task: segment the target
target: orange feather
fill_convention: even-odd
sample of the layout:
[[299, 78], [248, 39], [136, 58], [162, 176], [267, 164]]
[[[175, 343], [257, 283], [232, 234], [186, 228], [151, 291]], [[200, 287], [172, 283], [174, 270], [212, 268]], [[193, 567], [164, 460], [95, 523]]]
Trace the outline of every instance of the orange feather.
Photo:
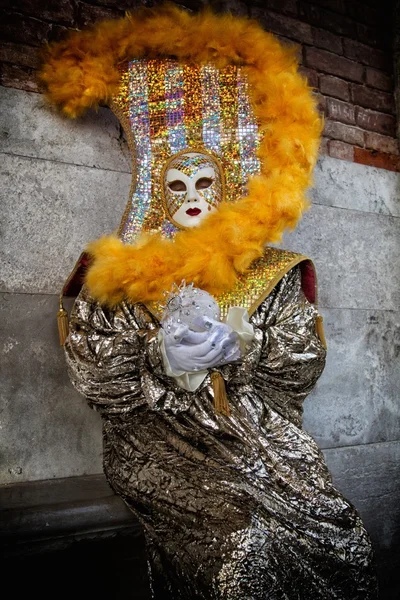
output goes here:
[[218, 211], [207, 217], [199, 227], [177, 233], [173, 240], [165, 240], [158, 234], [142, 237], [133, 246], [125, 246], [115, 237], [105, 237], [89, 245], [88, 250], [93, 259], [87, 275], [86, 282], [93, 296], [103, 304], [114, 305], [125, 298], [132, 302], [156, 300], [175, 283], [180, 283], [184, 279], [214, 294], [229, 290], [234, 284], [238, 274], [246, 272], [254, 259], [262, 255], [265, 244], [279, 241], [285, 229], [293, 229], [308, 205], [306, 190], [312, 183], [312, 172], [317, 157], [322, 124], [312, 92], [305, 78], [299, 74], [295, 51], [284, 46], [255, 21], [226, 14], [218, 15], [207, 9], [194, 14], [169, 4], [152, 9], [144, 8], [129, 14], [123, 19], [102, 22], [83, 32], [73, 32], [64, 41], [50, 45], [46, 51], [40, 75], [48, 99], [70, 117], [75, 118], [87, 109], [108, 101], [119, 89], [119, 63], [136, 58], [158, 58], [173, 56], [179, 60], [203, 63], [212, 62], [219, 68], [231, 63], [243, 66], [248, 76], [251, 100], [255, 114], [259, 122], [262, 139], [258, 152], [261, 164], [261, 174], [250, 179], [247, 196], [232, 204], [221, 204]]

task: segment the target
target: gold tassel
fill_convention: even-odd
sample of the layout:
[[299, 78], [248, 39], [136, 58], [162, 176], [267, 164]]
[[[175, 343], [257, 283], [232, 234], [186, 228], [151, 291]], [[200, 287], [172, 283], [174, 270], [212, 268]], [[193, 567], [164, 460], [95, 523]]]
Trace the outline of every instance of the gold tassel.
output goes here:
[[211, 380], [213, 385], [214, 401], [215, 411], [226, 416], [230, 416], [230, 411], [228, 399], [227, 397], [224, 379], [218, 371], [214, 371], [211, 375]]
[[62, 298], [61, 296], [60, 299], [59, 310], [57, 313], [57, 321], [59, 334], [60, 346], [64, 346], [69, 331], [68, 322], [68, 314], [63, 305]]
[[316, 332], [325, 350], [327, 349], [327, 344], [324, 332], [323, 321], [323, 317], [319, 314], [317, 314], [315, 322], [315, 326]]

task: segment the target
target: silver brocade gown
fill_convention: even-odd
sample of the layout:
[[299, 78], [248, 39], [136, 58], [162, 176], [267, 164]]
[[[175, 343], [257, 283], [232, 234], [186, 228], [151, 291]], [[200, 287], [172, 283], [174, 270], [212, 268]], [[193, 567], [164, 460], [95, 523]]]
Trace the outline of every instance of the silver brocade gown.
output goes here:
[[122, 303], [116, 311], [104, 310], [82, 291], [71, 314], [71, 334], [65, 349], [72, 383], [102, 416], [104, 427], [104, 471], [113, 490], [122, 497], [143, 524], [151, 566], [154, 595], [161, 600], [295, 600], [369, 600], [377, 597], [370, 540], [354, 507], [333, 486], [323, 455], [312, 438], [301, 427], [303, 402], [325, 367], [325, 351], [314, 331], [315, 310], [303, 296], [298, 266], [286, 275], [250, 319], [257, 333], [251, 350], [242, 363], [223, 367], [232, 416], [226, 417], [215, 413], [209, 376], [195, 393], [186, 392], [165, 375], [152, 331], [157, 331], [158, 322], [143, 305]]

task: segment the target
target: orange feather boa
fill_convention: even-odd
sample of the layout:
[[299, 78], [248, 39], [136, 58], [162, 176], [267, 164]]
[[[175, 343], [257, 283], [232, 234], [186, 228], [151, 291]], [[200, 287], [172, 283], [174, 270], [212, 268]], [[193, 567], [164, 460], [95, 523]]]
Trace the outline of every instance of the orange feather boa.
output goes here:
[[133, 245], [125, 245], [116, 237], [105, 237], [90, 244], [87, 249], [92, 258], [85, 280], [92, 295], [102, 303], [112, 306], [124, 299], [143, 302], [160, 299], [163, 292], [183, 279], [216, 295], [232, 288], [239, 274], [246, 272], [254, 259], [262, 255], [265, 244], [279, 241], [286, 228], [293, 229], [308, 205], [305, 192], [312, 182], [312, 171], [317, 157], [322, 126], [314, 98], [305, 78], [300, 75], [294, 51], [284, 46], [256, 22], [228, 14], [216, 15], [208, 9], [195, 15], [170, 4], [153, 9], [141, 9], [118, 20], [102, 22], [84, 32], [72, 32], [66, 40], [48, 47], [40, 74], [48, 99], [70, 117], [76, 117], [86, 109], [108, 101], [117, 92], [119, 83], [118, 64], [134, 58], [159, 58], [170, 56], [186, 61], [204, 63], [211, 62], [220, 68], [231, 63], [243, 66], [248, 76], [252, 105], [260, 126], [262, 139], [258, 153], [261, 164], [261, 174], [250, 179], [247, 196], [234, 203], [221, 204], [218, 211], [207, 217], [199, 227], [178, 232], [172, 241], [164, 239], [158, 234], [143, 236]]

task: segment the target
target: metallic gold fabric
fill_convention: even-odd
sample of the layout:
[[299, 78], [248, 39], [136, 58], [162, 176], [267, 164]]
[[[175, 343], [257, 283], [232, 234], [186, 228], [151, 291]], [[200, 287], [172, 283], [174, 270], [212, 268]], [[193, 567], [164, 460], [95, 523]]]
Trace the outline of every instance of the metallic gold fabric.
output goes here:
[[155, 336], [159, 324], [144, 306], [121, 304], [116, 311], [105, 311], [82, 292], [73, 309], [70, 337], [65, 347], [70, 376], [75, 386], [102, 415], [104, 426], [104, 469], [111, 486], [137, 515], [145, 530], [155, 599], [167, 600], [371, 600], [376, 597], [370, 540], [355, 509], [333, 486], [324, 458], [313, 439], [301, 428], [303, 400], [313, 388], [324, 367], [325, 351], [315, 333], [315, 309], [307, 302], [301, 290], [300, 267], [294, 267], [250, 317], [256, 333], [252, 349], [241, 363], [222, 367], [232, 415], [227, 417], [214, 412], [210, 376], [194, 394], [179, 388], [163, 372]]

